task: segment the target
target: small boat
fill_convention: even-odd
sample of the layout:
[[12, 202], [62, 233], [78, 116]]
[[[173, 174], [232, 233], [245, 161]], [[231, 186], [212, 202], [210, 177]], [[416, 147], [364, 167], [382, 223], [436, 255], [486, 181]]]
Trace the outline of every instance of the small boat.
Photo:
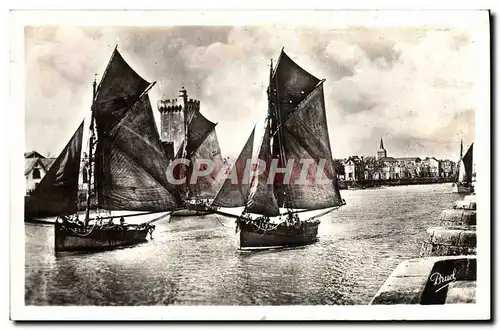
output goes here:
[[287, 221], [281, 221], [275, 224], [269, 222], [269, 217], [258, 217], [254, 219], [241, 216], [237, 224], [239, 228], [238, 242], [241, 249], [275, 248], [297, 246], [305, 245], [313, 243], [317, 241], [318, 228], [320, 224], [320, 220], [316, 219], [309, 219], [302, 221], [294, 219], [292, 215], [288, 215]]
[[460, 160], [458, 164], [458, 175], [457, 180], [453, 183], [452, 187], [452, 191], [456, 193], [465, 193], [469, 194], [474, 192], [473, 177], [473, 142], [463, 157], [462, 158], [463, 146], [463, 141], [461, 141], [460, 156]]
[[[81, 124], [33, 193], [33, 197], [38, 199], [39, 205], [42, 209], [59, 215], [54, 225], [55, 235], [55, 251], [94, 250], [136, 244], [146, 241], [148, 234], [152, 234], [155, 228], [152, 222], [163, 219], [180, 206], [182, 201], [176, 187], [170, 184], [164, 174], [168, 164], [157, 130], [148, 93], [155, 83], [150, 83], [138, 75], [126, 62], [116, 48], [115, 48], [99, 85], [94, 81], [88, 144], [89, 166], [87, 173], [89, 181], [84, 219], [80, 220], [82, 210], [79, 209], [78, 188], [84, 124], [85, 120]], [[142, 222], [135, 224], [127, 224], [124, 218], [135, 218]], [[96, 209], [90, 214], [91, 200], [96, 195]], [[148, 214], [162, 214], [155, 219], [144, 221]], [[133, 212], [126, 214], [115, 214], [124, 211]]]
[[55, 221], [55, 251], [69, 251], [96, 250], [112, 248], [120, 246], [126, 246], [146, 242], [148, 234], [152, 237], [155, 226], [149, 223], [135, 224], [129, 224], [123, 223], [117, 224], [111, 221], [103, 224], [102, 219], [95, 220], [89, 225], [90, 229], [81, 225], [76, 218], [61, 217], [61, 221]]
[[[299, 246], [316, 242], [320, 223], [319, 218], [337, 209], [345, 204], [340, 195], [336, 174], [332, 165], [332, 157], [324, 103], [323, 82], [307, 72], [298, 65], [282, 50], [274, 71], [271, 63], [268, 93], [268, 111], [263, 135], [256, 160], [266, 166], [262, 172], [249, 178], [249, 166], [244, 165], [252, 162], [253, 146], [255, 127], [230, 172], [232, 178], [225, 181], [211, 205], [224, 208], [244, 207], [243, 213], [232, 216], [236, 218], [236, 228], [239, 249], [255, 249]], [[291, 163], [290, 180], [286, 181], [284, 173], [275, 173], [274, 180], [270, 178], [274, 164], [283, 169], [289, 159]], [[309, 161], [304, 173], [303, 160]], [[228, 213], [217, 210], [217, 214], [228, 215]]]
[[182, 208], [178, 210], [172, 212], [171, 216], [199, 216], [206, 215], [214, 213], [213, 208], [210, 207], [211, 204], [210, 201], [198, 200], [194, 199], [190, 199], [185, 201]]

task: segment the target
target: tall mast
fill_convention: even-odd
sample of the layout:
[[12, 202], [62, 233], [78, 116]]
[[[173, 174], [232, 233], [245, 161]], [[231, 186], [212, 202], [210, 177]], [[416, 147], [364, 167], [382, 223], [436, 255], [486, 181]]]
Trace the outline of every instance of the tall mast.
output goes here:
[[[268, 99], [268, 105], [269, 109], [273, 109], [271, 110], [273, 111], [268, 113], [267, 123], [266, 125], [268, 130], [269, 128], [270, 132], [271, 133], [272, 133], [272, 129], [274, 129], [273, 124], [275, 124], [276, 124], [275, 118], [274, 120], [276, 109], [273, 107], [275, 106], [274, 101], [275, 103], [274, 96], [274, 86], [272, 82], [273, 68], [273, 61], [274, 60], [270, 59], [270, 71], [269, 78]], [[274, 123], [272, 124], [271, 125], [271, 121]], [[272, 151], [272, 146], [271, 149]]]
[[[277, 136], [279, 158], [282, 166], [286, 166], [287, 162], [282, 141], [283, 139], [282, 131], [280, 128], [283, 123], [278, 105], [279, 95], [278, 85], [277, 81], [273, 80], [273, 69], [271, 64], [270, 85], [273, 90], [275, 90], [275, 94], [273, 94], [273, 99], [272, 103], [274, 112], [274, 120], [275, 124], [274, 127], [276, 131], [272, 134]], [[287, 185], [283, 183], [283, 190], [285, 207], [288, 209], [288, 205], [290, 205], [289, 201], [289, 197], [287, 191]], [[280, 56], [280, 58], [283, 53], [283, 47]]]
[[[188, 114], [187, 109], [187, 99], [182, 91], [184, 91], [185, 90], [184, 85], [181, 89], [181, 95], [183, 98], [183, 107], [182, 111], [184, 112], [184, 140], [182, 156], [183, 160], [187, 158], [188, 130], [188, 117], [187, 119]], [[186, 202], [189, 196], [188, 176], [189, 170], [189, 166], [193, 166], [190, 164], [186, 169], [185, 174], [186, 178], [185, 191], [185, 200]]]
[[[273, 70], [274, 72], [273, 63], [273, 59], [270, 59], [270, 72], [269, 77], [268, 100], [268, 106], [269, 110], [266, 124], [266, 129], [268, 129], [270, 133], [270, 136], [273, 136], [278, 125], [277, 118], [277, 110], [275, 102], [276, 102], [275, 92], [275, 87], [273, 83]], [[270, 146], [271, 150], [271, 154], [273, 154], [273, 146]]]
[[456, 181], [458, 183], [460, 179], [460, 165], [462, 161], [463, 155], [463, 139], [461, 139], [460, 150], [460, 155], [459, 160], [457, 164], [457, 168]]
[[91, 204], [92, 180], [93, 165], [92, 163], [93, 157], [94, 137], [95, 139], [94, 132], [94, 102], [96, 97], [97, 83], [95, 77], [93, 84], [93, 96], [91, 110], [91, 121], [89, 129], [90, 130], [89, 145], [89, 154], [88, 183], [87, 202], [86, 209], [85, 222], [85, 226], [88, 226], [90, 208]]
[[[267, 91], [268, 99], [268, 112], [267, 117], [265, 121], [265, 130], [268, 130], [269, 134], [272, 133], [273, 125], [275, 121], [273, 118], [274, 117], [273, 98], [273, 89], [274, 87], [272, 83], [273, 67], [273, 61], [274, 60], [270, 59], [270, 68], [269, 83]], [[245, 214], [248, 207], [248, 201], [250, 192], [249, 188], [245, 197], [245, 204], [243, 212]], [[267, 143], [264, 140], [265, 136], [265, 132], [260, 143], [260, 148], [262, 148], [263, 143]], [[269, 146], [271, 153], [272, 155], [272, 146]], [[260, 154], [260, 149], [259, 149], [257, 154]], [[266, 141], [269, 142], [271, 141]]]

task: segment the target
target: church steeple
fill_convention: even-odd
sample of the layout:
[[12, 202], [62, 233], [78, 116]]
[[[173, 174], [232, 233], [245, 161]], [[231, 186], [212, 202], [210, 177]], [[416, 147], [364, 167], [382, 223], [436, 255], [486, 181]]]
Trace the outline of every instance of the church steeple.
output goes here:
[[383, 140], [382, 136], [381, 135], [379, 150], [377, 152], [377, 159], [386, 158], [387, 156], [387, 152], [384, 147]]

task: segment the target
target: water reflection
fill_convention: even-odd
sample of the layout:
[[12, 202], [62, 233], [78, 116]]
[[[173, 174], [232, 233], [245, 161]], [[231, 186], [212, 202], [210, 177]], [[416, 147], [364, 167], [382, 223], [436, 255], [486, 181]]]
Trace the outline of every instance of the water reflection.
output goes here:
[[174, 304], [195, 305], [232, 305], [345, 304], [367, 304], [398, 263], [408, 258], [416, 257], [427, 227], [436, 224], [441, 210], [451, 205], [459, 197], [451, 193], [448, 185], [396, 187], [373, 190], [344, 191], [343, 196], [349, 205], [322, 218], [317, 243], [293, 249], [270, 250], [247, 252], [237, 250], [234, 220], [212, 215], [196, 218], [176, 218], [169, 222], [158, 223], [153, 240], [136, 246], [95, 253], [53, 253], [53, 227], [45, 225], [26, 225], [26, 283], [25, 300], [28, 305], [160, 305]]

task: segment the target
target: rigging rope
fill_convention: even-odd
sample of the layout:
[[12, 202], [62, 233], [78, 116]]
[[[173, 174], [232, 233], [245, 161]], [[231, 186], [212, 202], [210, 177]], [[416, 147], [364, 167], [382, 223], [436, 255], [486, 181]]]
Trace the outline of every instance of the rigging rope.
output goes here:
[[172, 213], [173, 212], [169, 212], [159, 217], [149, 221], [142, 223], [141, 225], [147, 224], [148, 225], [152, 223], [160, 220], [166, 217], [171, 215]]
[[314, 218], [321, 217], [327, 214], [337, 210], [342, 206], [346, 204], [342, 204], [342, 205], [334, 207], [331, 209], [310, 218]]
[[226, 227], [224, 225], [220, 220], [217, 215], [217, 214], [214, 213], [214, 215], [217, 220], [221, 225], [222, 227]]

